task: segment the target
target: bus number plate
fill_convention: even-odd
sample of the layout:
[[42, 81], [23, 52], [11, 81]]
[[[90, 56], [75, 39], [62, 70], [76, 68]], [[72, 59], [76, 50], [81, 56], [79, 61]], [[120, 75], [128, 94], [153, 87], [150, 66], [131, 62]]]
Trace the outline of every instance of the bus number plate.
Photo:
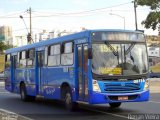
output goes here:
[[118, 96], [118, 100], [128, 100], [128, 96]]

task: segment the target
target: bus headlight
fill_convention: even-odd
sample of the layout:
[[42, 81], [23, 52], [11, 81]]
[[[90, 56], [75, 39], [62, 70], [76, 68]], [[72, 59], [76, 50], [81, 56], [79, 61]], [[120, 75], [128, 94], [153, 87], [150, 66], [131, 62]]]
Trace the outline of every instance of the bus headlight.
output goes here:
[[144, 90], [148, 90], [149, 88], [149, 80], [147, 80], [145, 81]]
[[101, 92], [101, 91], [97, 82], [97, 80], [93, 80], [93, 91], [97, 92]]

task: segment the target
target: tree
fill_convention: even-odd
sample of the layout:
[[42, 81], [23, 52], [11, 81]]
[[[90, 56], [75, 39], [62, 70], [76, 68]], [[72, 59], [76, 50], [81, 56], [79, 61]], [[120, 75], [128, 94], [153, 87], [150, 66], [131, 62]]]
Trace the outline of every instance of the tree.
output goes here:
[[3, 42], [0, 42], [0, 53], [3, 53], [4, 50], [14, 47], [11, 45], [7, 45]]
[[134, 1], [138, 4], [137, 5], [143, 6], [147, 6], [150, 7], [151, 11], [148, 15], [144, 21], [142, 21], [142, 23], [145, 27], [146, 28], [148, 29], [151, 28], [154, 30], [158, 29], [160, 34], [160, 0], [136, 0]]

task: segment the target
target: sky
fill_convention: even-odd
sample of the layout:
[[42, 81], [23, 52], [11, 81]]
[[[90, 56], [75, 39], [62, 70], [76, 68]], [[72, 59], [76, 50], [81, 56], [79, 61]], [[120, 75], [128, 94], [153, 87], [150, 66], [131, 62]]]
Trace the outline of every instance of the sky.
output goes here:
[[[13, 34], [18, 35], [22, 35], [27, 34], [26, 25], [29, 30], [29, 14], [27, 11], [31, 6], [32, 12], [32, 32], [37, 32], [41, 31], [45, 29], [49, 31], [56, 29], [63, 30], [70, 30], [74, 31], [82, 28], [91, 29], [125, 29], [130, 30], [135, 30], [135, 20], [133, 3], [131, 2], [134, 0], [0, 0], [0, 26], [4, 25], [8, 25], [12, 26]], [[147, 16], [150, 10], [148, 7], [143, 7], [137, 6], [137, 17], [138, 29], [145, 31], [145, 34], [152, 35], [157, 35], [158, 33], [157, 31], [153, 31], [150, 29], [146, 30], [141, 23]], [[23, 20], [18, 16], [23, 15]]]

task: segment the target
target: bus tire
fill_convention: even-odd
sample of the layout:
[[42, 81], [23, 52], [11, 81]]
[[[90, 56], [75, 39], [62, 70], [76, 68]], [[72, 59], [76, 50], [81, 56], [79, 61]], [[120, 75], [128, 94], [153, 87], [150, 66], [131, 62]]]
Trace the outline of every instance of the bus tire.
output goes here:
[[20, 89], [21, 100], [26, 102], [29, 101], [34, 101], [35, 100], [35, 96], [31, 96], [27, 95], [27, 93], [26, 89], [25, 84], [21, 84]]
[[65, 104], [66, 109], [69, 111], [74, 111], [78, 109], [78, 103], [74, 102], [73, 103], [72, 97], [71, 90], [68, 86], [66, 89], [64, 102]]
[[115, 103], [109, 103], [110, 107], [112, 108], [116, 108], [120, 107], [121, 103], [122, 102], [119, 102]]

